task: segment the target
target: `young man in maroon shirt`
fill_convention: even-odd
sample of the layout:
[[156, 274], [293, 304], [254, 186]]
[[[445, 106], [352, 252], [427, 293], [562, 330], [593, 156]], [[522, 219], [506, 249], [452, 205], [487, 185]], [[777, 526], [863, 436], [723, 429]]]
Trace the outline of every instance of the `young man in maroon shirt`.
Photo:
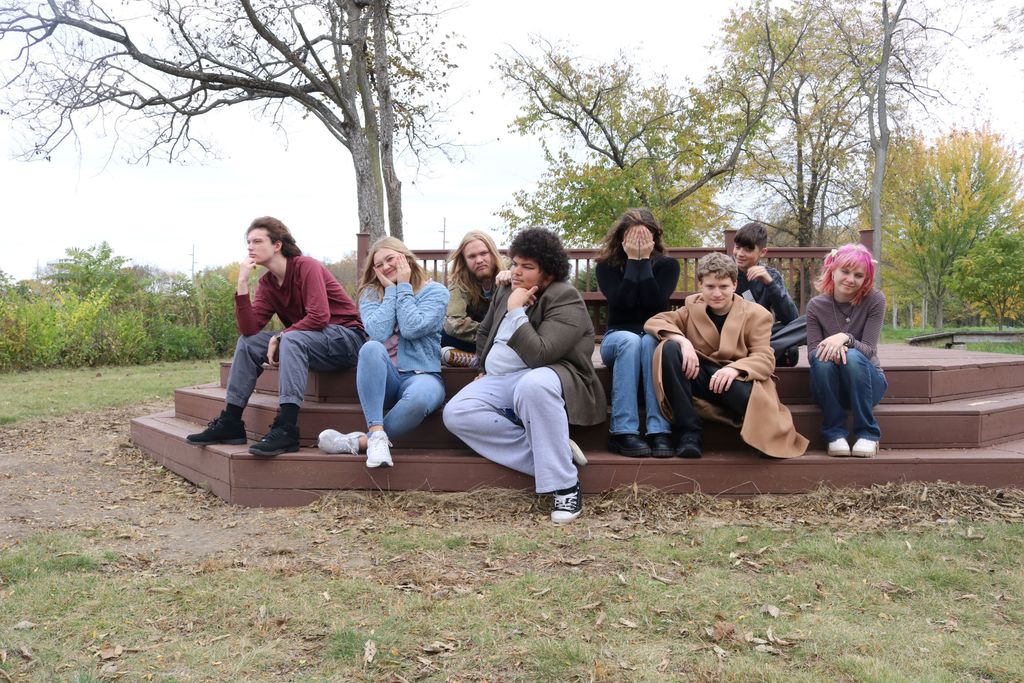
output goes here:
[[[241, 336], [237, 343], [228, 382], [225, 409], [204, 431], [186, 437], [193, 444], [244, 444], [247, 440], [242, 414], [265, 364], [279, 369], [279, 413], [267, 434], [248, 451], [257, 456], [272, 456], [300, 449], [297, 419], [310, 370], [332, 370], [354, 367], [361, 347], [366, 338], [356, 305], [330, 272], [317, 259], [303, 256], [288, 228], [280, 221], [269, 216], [253, 220], [246, 233], [248, 253], [240, 265], [235, 301], [236, 320]], [[254, 298], [250, 300], [248, 285], [249, 274], [258, 265], [268, 270], [259, 280]], [[280, 332], [261, 331], [275, 313], [286, 327]]]

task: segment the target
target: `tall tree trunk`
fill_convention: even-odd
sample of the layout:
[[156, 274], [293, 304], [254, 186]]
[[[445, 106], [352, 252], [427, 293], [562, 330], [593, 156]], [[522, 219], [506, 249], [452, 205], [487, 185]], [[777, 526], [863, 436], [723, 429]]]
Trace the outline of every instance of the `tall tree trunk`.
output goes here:
[[379, 149], [382, 175], [387, 201], [387, 214], [391, 235], [399, 239], [403, 238], [402, 186], [395, 169], [393, 147], [396, 127], [393, 98], [390, 86], [390, 74], [387, 61], [387, 8], [384, 0], [375, 0], [373, 8], [374, 40], [374, 80], [377, 96], [377, 110], [379, 114]]
[[371, 159], [369, 145], [365, 137], [356, 134], [352, 139], [352, 144], [350, 148], [356, 180], [357, 198], [359, 221], [359, 231], [369, 233], [371, 242], [386, 236], [383, 217], [380, 207], [380, 198], [377, 191], [378, 185], [374, 167]]
[[[871, 116], [876, 119], [872, 131], [877, 127], [877, 135], [872, 134], [871, 143], [874, 159], [870, 192], [870, 203], [871, 225], [873, 230], [872, 249], [875, 260], [881, 263], [882, 255], [882, 222], [881, 199], [882, 188], [885, 175], [888, 148], [890, 140], [887, 105], [887, 82], [889, 66], [893, 48], [893, 39], [898, 21], [907, 1], [900, 0], [896, 11], [890, 15], [888, 0], [881, 1], [883, 37], [875, 93], [873, 99], [875, 106]], [[877, 270], [876, 283], [880, 287], [882, 283], [881, 272]]]

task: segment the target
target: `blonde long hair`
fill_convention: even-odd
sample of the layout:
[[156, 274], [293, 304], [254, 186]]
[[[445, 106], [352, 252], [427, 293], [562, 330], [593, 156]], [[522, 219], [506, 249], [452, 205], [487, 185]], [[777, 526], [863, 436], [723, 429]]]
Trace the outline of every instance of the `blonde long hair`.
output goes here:
[[377, 251], [384, 249], [390, 249], [403, 255], [409, 263], [410, 269], [410, 283], [415, 293], [429, 280], [426, 270], [421, 265], [411, 250], [400, 240], [394, 237], [386, 236], [373, 243], [368, 250], [364, 269], [358, 287], [360, 297], [365, 292], [372, 291], [376, 293], [379, 300], [383, 300], [384, 288], [377, 276], [374, 266], [374, 257]]
[[465, 234], [457, 248], [452, 251], [448, 257], [450, 265], [449, 272], [449, 284], [455, 283], [469, 294], [471, 306], [480, 306], [484, 300], [477, 280], [467, 266], [463, 253], [469, 243], [478, 240], [483, 242], [491, 255], [495, 274], [502, 269], [504, 262], [494, 241], [489, 234], [480, 230], [471, 230]]

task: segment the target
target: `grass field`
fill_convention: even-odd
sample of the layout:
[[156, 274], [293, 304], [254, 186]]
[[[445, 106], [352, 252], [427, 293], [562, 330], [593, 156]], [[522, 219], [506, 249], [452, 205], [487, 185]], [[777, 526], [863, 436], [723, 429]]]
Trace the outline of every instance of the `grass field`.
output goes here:
[[[542, 502], [525, 492], [485, 490], [464, 494], [340, 494], [302, 509], [269, 510], [232, 507], [150, 462], [127, 443], [126, 409], [105, 409], [68, 423], [88, 449], [62, 449], [56, 414], [76, 414], [116, 389], [123, 403], [169, 396], [173, 387], [216, 379], [216, 363], [43, 374], [4, 391], [37, 410], [0, 429], [0, 681], [11, 681], [713, 681], [1024, 681], [1024, 493], [951, 485], [890, 485], [862, 491], [821, 491], [805, 496], [726, 499], [631, 490], [587, 498], [585, 515], [567, 528], [551, 526]], [[108, 373], [111, 384], [90, 394], [74, 385], [95, 385]]]
[[174, 388], [215, 381], [219, 378], [219, 361], [187, 361], [139, 366], [111, 367], [0, 373], [0, 424], [7, 424], [36, 417], [58, 416], [110, 407], [127, 406], [155, 399], [172, 397]]
[[[0, 555], [5, 619], [0, 634], [7, 660], [0, 668], [28, 680], [301, 681], [616, 681], [711, 680], [1014, 681], [1024, 676], [1024, 576], [1018, 559], [1024, 550], [1024, 529], [1019, 524], [989, 523], [863, 532], [799, 525], [787, 530], [752, 524], [716, 526], [694, 518], [687, 529], [662, 518], [668, 532], [635, 518], [613, 530], [593, 522], [563, 529], [540, 523], [504, 534], [493, 515], [477, 522], [393, 508], [391, 517], [371, 525], [328, 507], [305, 513], [280, 535], [334, 536], [331, 553], [310, 545], [309, 552], [260, 561], [226, 554], [195, 566], [177, 567], [103, 549], [102, 534], [45, 533], [29, 537]], [[368, 563], [359, 571], [346, 566], [345, 547], [358, 547]], [[341, 525], [316, 530], [316, 519]]]

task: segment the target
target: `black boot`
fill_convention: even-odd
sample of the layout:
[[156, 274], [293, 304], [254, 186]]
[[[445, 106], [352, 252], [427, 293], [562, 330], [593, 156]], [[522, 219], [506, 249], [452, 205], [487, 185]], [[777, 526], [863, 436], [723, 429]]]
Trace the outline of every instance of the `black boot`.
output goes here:
[[667, 458], [675, 455], [675, 448], [672, 439], [671, 434], [665, 433], [659, 433], [655, 434], [648, 434], [647, 436], [651, 451], [652, 456], [658, 458]]
[[299, 431], [297, 425], [283, 423], [277, 418], [272, 425], [270, 431], [259, 441], [248, 449], [251, 454], [264, 457], [270, 457], [289, 452], [296, 452], [300, 449], [299, 440]]
[[680, 435], [676, 443], [675, 452], [676, 456], [684, 458], [700, 458], [702, 455], [702, 439], [700, 433], [685, 433]]
[[617, 453], [630, 457], [643, 457], [651, 455], [651, 450], [647, 443], [640, 436], [633, 434], [613, 434], [609, 436], [608, 445], [608, 450], [613, 453]]
[[203, 432], [187, 435], [186, 440], [190, 443], [200, 445], [222, 444], [241, 445], [247, 442], [245, 426], [243, 421], [228, 415], [227, 411], [223, 411], [216, 419], [208, 423], [207, 427]]

